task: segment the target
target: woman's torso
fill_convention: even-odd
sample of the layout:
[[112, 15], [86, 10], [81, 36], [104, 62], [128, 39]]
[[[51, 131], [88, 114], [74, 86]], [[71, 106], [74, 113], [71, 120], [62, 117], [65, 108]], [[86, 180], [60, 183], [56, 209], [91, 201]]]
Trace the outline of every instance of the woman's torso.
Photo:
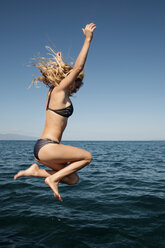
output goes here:
[[40, 137], [40, 139], [45, 138], [47, 138], [55, 140], [59, 142], [60, 143], [62, 136], [67, 124], [68, 118], [61, 115], [51, 110], [57, 110], [65, 108], [71, 108], [72, 106], [72, 104], [69, 98], [67, 91], [56, 91], [56, 88], [52, 88], [54, 89], [50, 89], [47, 95], [46, 106], [50, 108], [51, 109], [46, 109], [46, 117], [44, 129], [42, 134]]

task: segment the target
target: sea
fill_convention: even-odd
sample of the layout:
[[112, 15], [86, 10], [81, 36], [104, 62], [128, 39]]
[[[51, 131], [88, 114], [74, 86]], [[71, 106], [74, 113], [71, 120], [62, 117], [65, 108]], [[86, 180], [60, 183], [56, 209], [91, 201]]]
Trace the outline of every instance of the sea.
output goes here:
[[[34, 162], [33, 147], [36, 141], [12, 140], [0, 140], [0, 147], [0, 248], [92, 248], [165, 248], [165, 141], [63, 141], [62, 143], [67, 145], [79, 147], [92, 153], [93, 158], [92, 162], [78, 172], [80, 179], [77, 185], [73, 185], [59, 184], [59, 190], [64, 202], [60, 202], [54, 197], [53, 192], [44, 182], [44, 178], [30, 177], [23, 177], [16, 180], [12, 179], [19, 170], [25, 170]], [[47, 167], [38, 163], [39, 167], [48, 169]]]

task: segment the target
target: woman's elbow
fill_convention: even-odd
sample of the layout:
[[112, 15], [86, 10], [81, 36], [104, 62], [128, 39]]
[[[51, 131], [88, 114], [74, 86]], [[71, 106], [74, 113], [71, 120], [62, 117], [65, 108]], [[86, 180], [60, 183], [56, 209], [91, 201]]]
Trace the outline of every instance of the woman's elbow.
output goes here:
[[74, 66], [73, 69], [78, 70], [76, 71], [81, 72], [83, 70], [83, 66]]

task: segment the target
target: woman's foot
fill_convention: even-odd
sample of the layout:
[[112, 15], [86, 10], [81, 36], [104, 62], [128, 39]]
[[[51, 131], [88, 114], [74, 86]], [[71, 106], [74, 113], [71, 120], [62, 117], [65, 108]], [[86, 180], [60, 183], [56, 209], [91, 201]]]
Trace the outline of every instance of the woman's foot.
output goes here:
[[52, 181], [51, 176], [50, 176], [45, 179], [45, 183], [53, 190], [54, 194], [54, 195], [58, 200], [62, 202], [62, 199], [58, 191], [58, 183], [60, 182], [56, 182]]
[[24, 170], [20, 170], [14, 177], [15, 180], [20, 177], [25, 176], [37, 176], [37, 173], [39, 169], [38, 165], [35, 163], [31, 165], [28, 169]]

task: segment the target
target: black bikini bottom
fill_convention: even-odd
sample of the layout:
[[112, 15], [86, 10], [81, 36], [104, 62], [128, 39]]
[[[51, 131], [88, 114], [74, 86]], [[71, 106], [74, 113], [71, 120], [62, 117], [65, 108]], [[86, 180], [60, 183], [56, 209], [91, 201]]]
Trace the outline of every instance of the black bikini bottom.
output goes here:
[[34, 146], [34, 150], [33, 153], [34, 151], [34, 156], [39, 160], [40, 160], [38, 156], [39, 150], [45, 145], [50, 143], [54, 143], [59, 144], [57, 141], [46, 138], [44, 139], [38, 139]]

